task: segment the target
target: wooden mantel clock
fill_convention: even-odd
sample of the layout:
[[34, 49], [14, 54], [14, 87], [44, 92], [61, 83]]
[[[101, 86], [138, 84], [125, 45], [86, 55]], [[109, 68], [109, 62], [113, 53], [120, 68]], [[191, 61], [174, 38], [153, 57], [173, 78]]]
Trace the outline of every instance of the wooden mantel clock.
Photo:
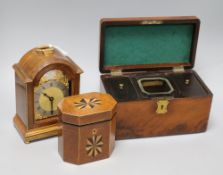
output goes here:
[[18, 63], [13, 66], [15, 73], [16, 102], [16, 114], [14, 118], [14, 122], [15, 126], [22, 137], [25, 143], [29, 143], [31, 141], [58, 135], [61, 130], [61, 125], [57, 113], [57, 104], [64, 96], [74, 95], [79, 93], [79, 89], [80, 75], [83, 71], [67, 56], [63, 54], [60, 50], [52, 46], [47, 45], [31, 49], [31, 50], [24, 55]]

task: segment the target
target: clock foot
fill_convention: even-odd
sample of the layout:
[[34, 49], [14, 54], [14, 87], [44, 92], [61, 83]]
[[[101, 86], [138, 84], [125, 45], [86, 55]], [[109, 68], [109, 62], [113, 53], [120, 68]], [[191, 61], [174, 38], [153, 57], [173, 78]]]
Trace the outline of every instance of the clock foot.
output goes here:
[[28, 144], [29, 143], [32, 141], [36, 140], [45, 139], [43, 138], [48, 138], [50, 137], [59, 135], [61, 132], [62, 127], [60, 123], [53, 124], [48, 126], [40, 127], [32, 129], [27, 129], [27, 128], [23, 122], [18, 115], [16, 115], [13, 120], [14, 124], [20, 135], [23, 139], [24, 143]]
[[24, 141], [25, 144], [29, 144], [31, 142], [29, 141]]

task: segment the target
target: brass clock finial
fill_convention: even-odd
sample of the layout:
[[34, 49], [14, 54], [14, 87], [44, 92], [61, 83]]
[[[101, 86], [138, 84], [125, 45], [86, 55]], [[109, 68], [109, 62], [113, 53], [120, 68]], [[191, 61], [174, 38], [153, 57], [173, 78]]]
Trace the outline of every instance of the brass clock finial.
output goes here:
[[36, 51], [38, 54], [42, 54], [47, 57], [48, 56], [52, 55], [54, 52], [54, 47], [50, 45], [40, 45], [42, 46], [38, 46], [36, 49]]

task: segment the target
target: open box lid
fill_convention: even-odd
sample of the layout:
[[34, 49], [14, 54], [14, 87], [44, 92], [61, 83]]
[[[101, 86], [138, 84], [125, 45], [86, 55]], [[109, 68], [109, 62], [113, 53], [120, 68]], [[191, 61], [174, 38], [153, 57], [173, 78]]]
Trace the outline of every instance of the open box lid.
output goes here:
[[136, 18], [109, 18], [101, 20], [100, 47], [100, 73], [108, 73], [112, 71], [128, 71], [126, 72], [135, 71], [157, 70], [166, 69], [172, 69], [176, 67], [184, 67], [185, 69], [189, 69], [193, 68], [194, 64], [199, 30], [200, 22], [198, 18], [193, 16], [189, 16], [185, 17], [158, 17]]

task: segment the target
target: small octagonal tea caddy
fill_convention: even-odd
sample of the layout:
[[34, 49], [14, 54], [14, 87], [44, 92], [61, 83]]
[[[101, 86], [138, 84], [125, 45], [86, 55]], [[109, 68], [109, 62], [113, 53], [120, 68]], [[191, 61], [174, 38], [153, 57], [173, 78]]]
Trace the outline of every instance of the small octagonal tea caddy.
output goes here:
[[86, 93], [88, 94], [83, 94], [64, 98], [58, 105], [58, 110], [60, 114], [60, 118], [62, 123], [62, 132], [59, 137], [58, 148], [60, 154], [64, 161], [76, 164], [81, 164], [98, 160], [104, 159], [109, 157], [113, 150], [115, 145], [115, 136], [116, 122], [115, 118], [116, 112], [116, 102], [111, 95], [107, 94], [99, 93]]

